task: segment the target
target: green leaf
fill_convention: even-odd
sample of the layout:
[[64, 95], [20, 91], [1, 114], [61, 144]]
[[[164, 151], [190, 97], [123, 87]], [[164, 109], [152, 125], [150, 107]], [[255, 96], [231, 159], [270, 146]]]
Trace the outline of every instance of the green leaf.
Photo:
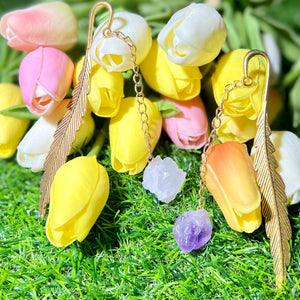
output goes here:
[[244, 22], [243, 15], [240, 11], [236, 11], [234, 17], [235, 19], [236, 25], [238, 32], [240, 43], [240, 47], [243, 48], [249, 48], [247, 44], [247, 37], [246, 30], [246, 26]]
[[22, 105], [16, 105], [0, 111], [0, 114], [11, 117], [21, 118], [33, 120], [36, 120], [40, 117], [28, 111], [27, 106], [24, 104], [20, 104]]
[[271, 25], [263, 20], [264, 19], [259, 19], [259, 21], [262, 32], [267, 33], [275, 38], [275, 39], [279, 46], [281, 51], [284, 58], [291, 62], [295, 62], [299, 57], [299, 46], [296, 45], [289, 37], [284, 31], [281, 31]]
[[289, 96], [289, 104], [292, 111], [293, 117], [293, 127], [295, 128], [299, 126], [300, 126], [300, 103], [299, 99], [300, 91], [300, 76], [290, 91]]
[[[288, 22], [286, 23], [281, 22], [272, 15], [268, 15], [267, 13], [268, 12], [263, 9], [258, 9], [253, 11], [253, 15], [255, 15], [260, 21], [260, 23], [264, 23], [270, 25], [273, 29], [277, 31], [279, 36], [281, 41], [282, 37], [285, 41], [281, 44], [287, 43], [285, 42], [287, 41], [292, 44], [299, 49], [300, 43], [300, 39], [299, 35], [296, 30], [294, 30], [292, 26], [290, 26]], [[290, 15], [294, 15], [293, 13]]]
[[227, 40], [230, 50], [232, 50], [240, 48], [241, 42], [240, 43], [239, 33], [235, 22], [233, 9], [229, 3], [225, 2], [223, 4], [224, 13], [223, 14], [223, 19], [226, 25], [227, 31]]
[[260, 25], [258, 20], [252, 13], [252, 9], [249, 7], [245, 9], [244, 14], [245, 27], [247, 32], [247, 35], [249, 43], [249, 48], [251, 49], [264, 50], [264, 49], [261, 37], [261, 32]]
[[282, 81], [282, 86], [285, 87], [292, 85], [292, 83], [296, 81], [300, 76], [300, 57], [292, 66], [288, 73], [286, 74], [285, 75]]
[[19, 66], [26, 53], [18, 51], [7, 46], [6, 41], [5, 39], [0, 36], [0, 54], [1, 52], [0, 59], [0, 82], [7, 82], [11, 83], [13, 82], [17, 82], [18, 72]]
[[157, 105], [160, 112], [163, 118], [166, 118], [171, 117], [179, 113], [180, 111], [176, 106], [174, 103], [168, 101], [162, 100], [154, 100], [154, 101]]

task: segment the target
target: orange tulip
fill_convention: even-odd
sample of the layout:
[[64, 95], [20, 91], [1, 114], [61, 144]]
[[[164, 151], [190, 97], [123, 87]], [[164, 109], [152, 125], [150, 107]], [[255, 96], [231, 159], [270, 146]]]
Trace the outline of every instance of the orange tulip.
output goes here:
[[251, 233], [259, 227], [261, 223], [261, 195], [256, 180], [256, 174], [251, 160], [249, 156], [245, 145], [235, 141], [231, 141], [222, 144], [214, 145], [212, 151], [207, 158], [207, 170], [204, 176], [204, 181], [209, 191], [213, 196], [222, 211], [229, 226], [235, 231]]

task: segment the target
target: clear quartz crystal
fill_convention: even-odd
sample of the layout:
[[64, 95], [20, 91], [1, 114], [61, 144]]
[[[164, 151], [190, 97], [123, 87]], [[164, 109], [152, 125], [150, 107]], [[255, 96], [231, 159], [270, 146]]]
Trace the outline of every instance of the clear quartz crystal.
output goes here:
[[173, 200], [180, 191], [186, 177], [186, 173], [178, 167], [176, 163], [169, 157], [163, 158], [162, 160], [160, 156], [156, 156], [147, 166], [144, 171], [143, 180], [142, 184], [144, 188], [155, 194], [159, 200], [163, 202], [168, 203]]

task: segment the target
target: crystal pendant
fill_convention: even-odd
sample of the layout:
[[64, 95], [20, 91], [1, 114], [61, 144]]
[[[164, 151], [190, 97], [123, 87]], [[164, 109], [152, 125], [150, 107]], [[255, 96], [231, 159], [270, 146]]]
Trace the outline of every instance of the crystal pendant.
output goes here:
[[173, 200], [180, 191], [186, 177], [186, 172], [180, 169], [174, 161], [169, 157], [163, 158], [162, 160], [160, 156], [156, 156], [147, 166], [144, 171], [143, 180], [142, 184], [144, 188], [155, 194], [159, 200], [163, 202], [168, 203]]
[[206, 244], [210, 240], [212, 233], [212, 224], [210, 220], [210, 215], [204, 208], [197, 210], [190, 210], [186, 212], [181, 215], [176, 219], [175, 224], [173, 228], [173, 233], [175, 237], [177, 243], [180, 249], [184, 252], [189, 252], [198, 249]]

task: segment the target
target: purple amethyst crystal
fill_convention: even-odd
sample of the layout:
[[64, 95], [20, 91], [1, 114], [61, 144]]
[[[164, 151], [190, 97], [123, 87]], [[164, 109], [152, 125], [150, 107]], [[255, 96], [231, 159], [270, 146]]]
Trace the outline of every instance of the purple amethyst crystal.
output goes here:
[[176, 219], [175, 224], [173, 228], [173, 233], [175, 237], [177, 243], [180, 249], [184, 252], [189, 252], [198, 249], [206, 244], [210, 240], [212, 233], [212, 224], [210, 220], [210, 216], [208, 212], [204, 209], [197, 210], [190, 210], [186, 212], [181, 215]]

